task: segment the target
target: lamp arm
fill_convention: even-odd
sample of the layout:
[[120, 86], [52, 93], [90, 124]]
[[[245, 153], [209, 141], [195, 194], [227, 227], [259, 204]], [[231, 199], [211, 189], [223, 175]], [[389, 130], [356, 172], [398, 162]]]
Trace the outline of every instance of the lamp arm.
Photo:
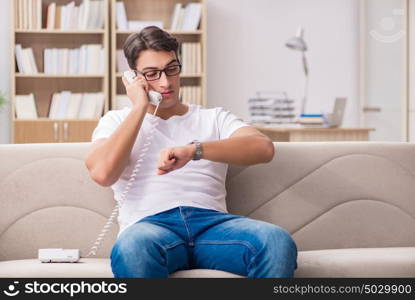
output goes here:
[[302, 55], [303, 67], [305, 75], [308, 76], [308, 65], [307, 61], [304, 50], [302, 53]]
[[308, 94], [309, 78], [308, 74], [307, 73], [305, 79], [304, 94], [301, 106], [301, 114], [305, 114], [307, 102]]

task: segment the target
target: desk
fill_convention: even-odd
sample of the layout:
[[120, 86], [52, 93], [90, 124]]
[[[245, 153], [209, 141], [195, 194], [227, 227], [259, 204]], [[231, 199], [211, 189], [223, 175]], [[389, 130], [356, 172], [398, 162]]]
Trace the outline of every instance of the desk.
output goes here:
[[274, 141], [286, 142], [293, 141], [291, 142], [308, 141], [369, 141], [369, 132], [375, 130], [372, 128], [306, 128], [302, 127], [298, 128], [271, 127], [253, 126], [273, 140]]

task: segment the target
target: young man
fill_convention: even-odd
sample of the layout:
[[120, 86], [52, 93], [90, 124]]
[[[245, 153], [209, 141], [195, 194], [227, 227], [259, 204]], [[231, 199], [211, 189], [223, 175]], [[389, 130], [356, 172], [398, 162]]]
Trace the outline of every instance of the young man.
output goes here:
[[[125, 42], [124, 49], [130, 68], [138, 75], [132, 83], [122, 78], [133, 107], [110, 111], [102, 117], [92, 136], [92, 148], [85, 161], [91, 176], [99, 185], [112, 187], [117, 201], [122, 201], [118, 219], [120, 231], [111, 253], [111, 266], [115, 277], [167, 277], [173, 271], [198, 268], [222, 270], [250, 277], [292, 277], [296, 268], [297, 248], [289, 233], [276, 225], [227, 213], [225, 199], [225, 179], [228, 164], [250, 165], [272, 161], [274, 154], [274, 147], [270, 139], [229, 112], [221, 108], [206, 109], [196, 105], [185, 105], [179, 101], [180, 76], [181, 66], [177, 55], [178, 43], [176, 39], [157, 27], [147, 27], [139, 33], [132, 34]], [[151, 89], [162, 94], [163, 98], [155, 115], [155, 106], [149, 103], [147, 92]], [[138, 158], [142, 161], [139, 170], [134, 170]]]

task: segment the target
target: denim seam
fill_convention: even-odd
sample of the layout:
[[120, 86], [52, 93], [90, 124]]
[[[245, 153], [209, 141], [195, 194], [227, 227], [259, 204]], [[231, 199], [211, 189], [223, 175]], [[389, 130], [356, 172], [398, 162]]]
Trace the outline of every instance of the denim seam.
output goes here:
[[257, 251], [253, 245], [252, 247], [252, 244], [246, 241], [240, 240], [234, 240], [224, 241], [216, 240], [212, 240], [210, 241], [199, 241], [194, 243], [197, 244], [220, 244], [224, 245], [229, 244], [240, 244], [248, 248], [252, 255], [251, 262], [248, 264], [247, 269], [249, 269], [251, 265], [255, 268], [256, 266], [255, 262], [255, 258], [257, 253]]
[[247, 247], [252, 253], [254, 256], [257, 252], [256, 249], [252, 245], [251, 243], [241, 240], [232, 240], [226, 241], [216, 240], [213, 240], [209, 241], [198, 241], [194, 243], [197, 244], [241, 244]]
[[177, 241], [179, 242], [176, 242], [166, 246], [161, 246], [165, 252], [166, 251], [169, 250], [179, 245], [184, 244], [186, 243], [182, 241]]
[[192, 235], [189, 227], [186, 221], [186, 219], [182, 211], [181, 207], [179, 207], [181, 217], [182, 217], [184, 225], [185, 225], [186, 230], [188, 234], [188, 240], [189, 242], [193, 242]]

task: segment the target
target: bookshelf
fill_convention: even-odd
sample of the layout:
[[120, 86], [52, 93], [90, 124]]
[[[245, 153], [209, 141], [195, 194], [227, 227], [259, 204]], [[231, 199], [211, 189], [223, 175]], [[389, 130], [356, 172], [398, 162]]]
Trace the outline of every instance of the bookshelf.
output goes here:
[[[55, 118], [49, 118], [53, 94], [68, 90], [73, 94], [100, 93], [103, 103], [101, 103], [102, 111], [99, 116], [109, 110], [109, 0], [102, 0], [102, 19], [96, 22], [103, 25], [97, 29], [77, 29], [85, 26], [75, 26], [73, 22], [70, 29], [61, 29], [58, 20], [52, 29], [47, 27], [48, 6], [54, 2], [58, 6], [65, 6], [72, 3], [79, 8], [83, 0], [30, 0], [11, 1], [11, 20], [13, 25], [10, 33], [12, 47], [11, 68], [11, 99], [13, 104], [11, 111], [11, 131], [12, 143], [78, 142], [89, 142], [91, 135], [99, 120], [98, 114], [90, 118], [80, 116], [68, 118], [68, 115]], [[99, 62], [103, 64], [99, 72], [81, 72], [78, 65], [78, 72], [61, 72], [45, 73], [45, 66], [44, 61], [45, 49], [78, 49], [85, 45], [101, 45]], [[33, 93], [38, 117], [31, 119], [18, 118], [16, 110], [16, 101], [21, 95], [25, 95]], [[16, 44], [25, 49], [32, 48], [33, 56], [38, 72], [21, 72], [16, 59]], [[91, 98], [82, 99], [81, 105]], [[62, 61], [57, 60], [55, 65], [59, 65]], [[68, 20], [77, 20], [73, 18], [67, 17]], [[67, 62], [68, 68], [73, 67]], [[65, 61], [74, 62], [68, 59]]]
[[[103, 0], [103, 28], [65, 29], [55, 28], [60, 21], [55, 20], [54, 26], [50, 26], [48, 16], [49, 6], [54, 3], [58, 6], [74, 5], [78, 7], [85, 2], [90, 2], [99, 0], [16, 0], [11, 2], [11, 31], [10, 36], [12, 49], [11, 54], [11, 95], [12, 106], [11, 113], [11, 131], [12, 143], [85, 142], [89, 142], [93, 131], [102, 115], [111, 109], [117, 109], [117, 95], [125, 96], [125, 90], [121, 78], [122, 73], [117, 68], [117, 50], [122, 50], [123, 43], [130, 33], [139, 31], [135, 29], [118, 29], [116, 2], [123, 2], [126, 9], [126, 16], [129, 21], [150, 21], [159, 20], [163, 22], [163, 28], [176, 37], [180, 43], [179, 56], [183, 65], [186, 56], [187, 65], [181, 73], [181, 98], [184, 103], [195, 103], [207, 107], [206, 86], [206, 10], [205, 0]], [[103, 69], [101, 72], [84, 72], [78, 73], [66, 72], [50, 72], [52, 63], [44, 64], [45, 49], [71, 49], [69, 51], [91, 44], [101, 45], [103, 53], [100, 62]], [[54, 94], [69, 91], [73, 94], [102, 93], [104, 100], [101, 116], [85, 118], [50, 117]], [[200, 22], [198, 28], [189, 30], [171, 29], [173, 17], [178, 4], [182, 4], [183, 11], [190, 3], [200, 3]], [[33, 94], [38, 118], [23, 119], [16, 113], [16, 100], [21, 101], [21, 96]], [[21, 72], [16, 56], [16, 45], [23, 50], [31, 48], [38, 72]], [[188, 54], [182, 57], [183, 52], [190, 51], [190, 48], [184, 49], [184, 44], [199, 44], [198, 48], [193, 48], [192, 56], [190, 60]], [[28, 2], [33, 2], [33, 6], [29, 11]], [[193, 53], [198, 53], [196, 59]], [[197, 59], [197, 68], [194, 67]]]
[[[205, 0], [123, 0], [123, 1], [127, 21], [140, 21], [144, 22], [161, 21], [164, 29], [177, 38], [180, 44], [179, 57], [184, 67], [180, 76], [181, 82], [181, 99], [183, 103], [194, 103], [207, 107], [206, 86], [206, 7]], [[111, 0], [111, 81], [111, 109], [117, 109], [122, 107], [117, 100], [118, 97], [125, 97], [125, 88], [121, 79], [123, 69], [117, 58], [117, 51], [121, 51], [126, 38], [132, 33], [137, 32], [137, 30], [119, 28], [117, 21], [117, 7], [116, 3], [121, 1]], [[184, 30], [172, 29], [173, 16], [177, 5], [182, 3], [183, 9], [191, 3], [199, 3], [201, 8], [200, 22], [198, 28], [191, 30]], [[200, 43], [200, 48], [193, 53], [197, 53], [198, 57], [193, 59], [199, 59], [199, 63], [197, 68], [198, 72], [187, 72], [186, 70], [191, 70], [196, 68], [186, 68], [183, 53], [183, 45], [187, 43]]]

